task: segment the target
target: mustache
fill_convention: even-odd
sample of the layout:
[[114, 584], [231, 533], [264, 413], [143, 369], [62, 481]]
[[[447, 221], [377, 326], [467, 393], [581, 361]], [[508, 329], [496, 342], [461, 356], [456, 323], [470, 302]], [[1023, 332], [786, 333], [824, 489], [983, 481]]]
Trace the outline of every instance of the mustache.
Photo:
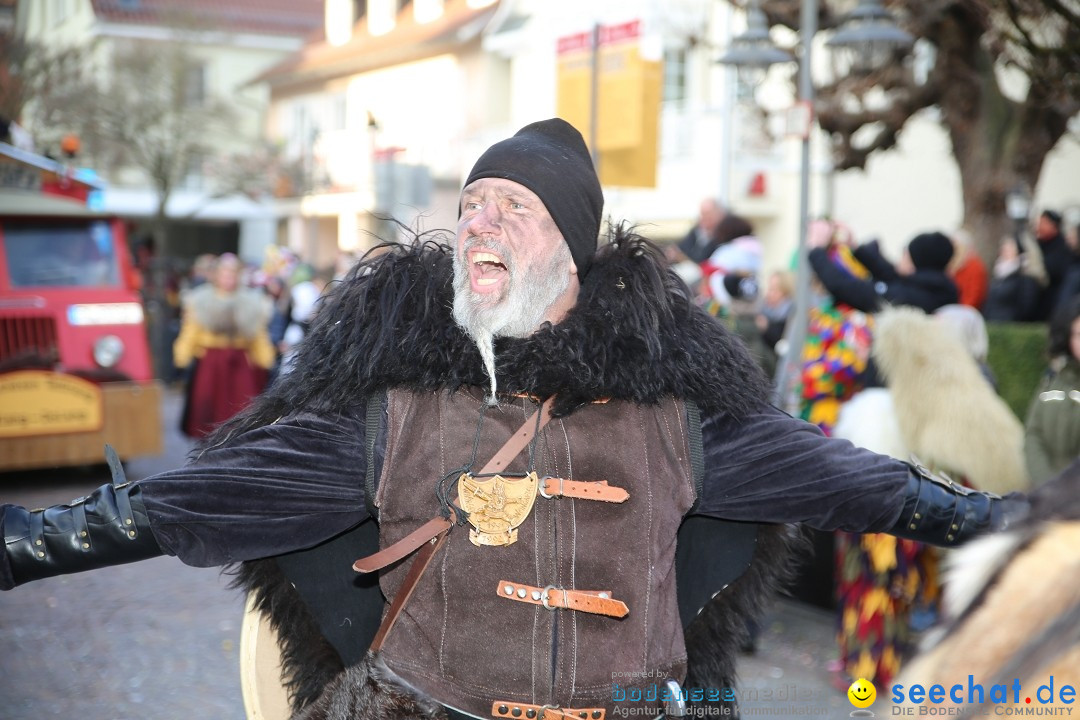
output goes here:
[[478, 249], [490, 251], [498, 255], [506, 266], [508, 270], [512, 269], [513, 258], [508, 247], [496, 238], [489, 236], [482, 236], [471, 235], [466, 238], [461, 255], [463, 260], [467, 252]]

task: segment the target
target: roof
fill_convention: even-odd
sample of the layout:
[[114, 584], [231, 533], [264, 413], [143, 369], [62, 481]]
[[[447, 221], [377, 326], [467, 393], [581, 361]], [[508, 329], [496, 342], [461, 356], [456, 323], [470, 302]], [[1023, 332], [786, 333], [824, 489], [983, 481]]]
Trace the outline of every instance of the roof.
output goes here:
[[323, 28], [323, 0], [90, 0], [95, 14], [100, 19], [108, 22], [144, 25], [170, 24], [177, 13], [185, 13], [213, 27], [224, 31], [306, 37]]
[[424, 23], [416, 23], [410, 8], [400, 13], [394, 30], [384, 35], [372, 36], [367, 33], [366, 19], [361, 19], [355, 26], [351, 41], [336, 47], [322, 39], [309, 43], [299, 51], [256, 78], [252, 82], [267, 82], [275, 86], [326, 79], [359, 73], [413, 61], [449, 52], [477, 38], [498, 7], [498, 2], [483, 8], [471, 8], [461, 0], [448, 0], [439, 19]]

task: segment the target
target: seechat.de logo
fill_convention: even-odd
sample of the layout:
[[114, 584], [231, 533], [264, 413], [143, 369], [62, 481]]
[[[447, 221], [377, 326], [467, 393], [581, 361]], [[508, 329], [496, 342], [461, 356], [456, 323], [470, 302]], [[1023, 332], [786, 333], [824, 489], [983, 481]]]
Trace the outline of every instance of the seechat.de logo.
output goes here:
[[874, 713], [867, 709], [873, 704], [876, 698], [876, 689], [874, 685], [864, 678], [860, 678], [851, 684], [847, 692], [848, 698], [851, 703], [856, 709], [849, 714], [853, 717], [873, 717]]

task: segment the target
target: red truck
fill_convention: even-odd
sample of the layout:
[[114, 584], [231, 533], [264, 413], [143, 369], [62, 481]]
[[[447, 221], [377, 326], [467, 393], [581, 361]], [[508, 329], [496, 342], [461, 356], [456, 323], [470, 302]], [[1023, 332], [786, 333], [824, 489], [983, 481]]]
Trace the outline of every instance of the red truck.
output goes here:
[[81, 180], [64, 164], [0, 143], [0, 471], [104, 462], [104, 444], [112, 444], [121, 459], [162, 452], [162, 434], [160, 412], [161, 384], [153, 378], [143, 307], [127, 241], [125, 223], [92, 209], [87, 202], [100, 187], [92, 180]]

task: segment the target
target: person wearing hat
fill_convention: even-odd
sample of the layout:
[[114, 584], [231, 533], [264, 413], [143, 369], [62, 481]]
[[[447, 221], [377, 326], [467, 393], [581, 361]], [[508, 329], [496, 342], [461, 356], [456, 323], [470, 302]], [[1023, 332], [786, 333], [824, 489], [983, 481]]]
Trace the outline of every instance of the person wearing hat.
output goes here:
[[1050, 320], [1058, 304], [1059, 298], [1066, 274], [1073, 261], [1073, 255], [1064, 236], [1061, 213], [1050, 209], [1045, 209], [1040, 214], [1035, 225], [1035, 237], [1041, 251], [1048, 281], [1040, 292], [1033, 318], [1034, 321], [1046, 322]]
[[886, 304], [915, 306], [930, 314], [940, 307], [958, 302], [958, 290], [946, 270], [955, 250], [948, 236], [940, 232], [920, 233], [910, 241], [899, 264], [895, 266], [884, 257], [876, 240], [868, 242], [854, 248], [853, 255], [870, 273], [871, 277], [864, 278], [843, 272], [829, 259], [828, 250], [830, 240], [825, 236], [810, 237], [809, 261], [815, 273], [832, 296], [838, 301], [865, 312], [877, 312]]
[[826, 529], [885, 531], [948, 545], [1001, 526], [1026, 506], [1026, 499], [971, 493], [918, 467], [826, 438], [814, 427], [769, 406], [767, 380], [741, 343], [696, 305], [655, 246], [620, 224], [598, 245], [604, 194], [580, 132], [558, 118], [530, 124], [482, 153], [464, 182], [456, 237], [449, 243], [427, 236], [373, 253], [330, 290], [298, 352], [294, 369], [210, 437], [187, 466], [127, 484], [116, 462], [117, 481], [71, 504], [35, 511], [4, 505], [0, 587], [168, 553], [194, 566], [239, 564], [238, 580], [279, 631], [284, 674], [297, 718], [603, 718], [629, 711], [683, 713], [684, 688], [698, 689], [690, 700], [720, 706], [734, 703], [734, 668], [741, 635], [783, 577], [795, 521]]

